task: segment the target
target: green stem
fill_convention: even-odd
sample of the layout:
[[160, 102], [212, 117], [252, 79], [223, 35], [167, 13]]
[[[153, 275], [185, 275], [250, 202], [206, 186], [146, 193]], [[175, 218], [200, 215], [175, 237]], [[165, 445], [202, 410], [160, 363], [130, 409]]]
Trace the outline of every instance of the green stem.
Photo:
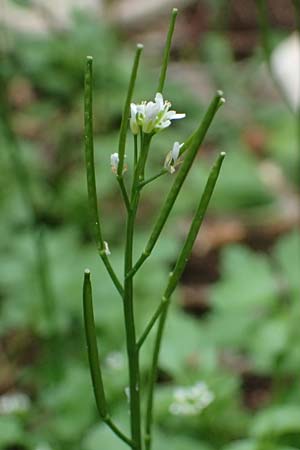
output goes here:
[[134, 170], [136, 169], [138, 158], [138, 135], [134, 135]]
[[108, 414], [107, 404], [105, 394], [99, 359], [94, 317], [93, 309], [92, 290], [89, 270], [85, 270], [84, 276], [83, 293], [83, 309], [85, 330], [89, 363], [95, 399], [98, 411], [102, 419], [106, 418]]
[[[129, 393], [131, 427], [131, 435], [135, 450], [141, 450], [142, 446], [141, 435], [141, 423], [140, 400], [139, 358], [137, 345], [136, 344], [136, 337], [133, 302], [133, 277], [125, 277], [124, 288], [124, 298], [123, 302], [124, 310], [126, 337], [126, 342], [129, 367]], [[131, 208], [128, 214], [126, 234], [125, 255], [124, 276], [131, 270], [132, 266], [133, 241], [135, 217], [137, 209], [138, 200], [138, 196], [135, 196], [135, 200], [132, 204]]]
[[94, 234], [99, 254], [113, 282], [121, 296], [123, 296], [123, 288], [118, 278], [113, 269], [106, 253], [105, 243], [103, 237], [99, 218], [97, 194], [96, 183], [94, 157], [94, 148], [93, 125], [93, 70], [92, 72], [93, 58], [88, 55], [86, 62], [85, 80], [84, 101], [84, 118], [85, 140], [85, 150], [86, 168], [87, 182], [89, 206], [94, 230]]
[[134, 174], [131, 197], [131, 203], [127, 218], [124, 270], [124, 302], [123, 300], [125, 322], [126, 340], [129, 368], [129, 393], [131, 428], [131, 436], [135, 450], [142, 450], [141, 425], [140, 392], [139, 350], [137, 345], [134, 314], [133, 295], [133, 277], [126, 277], [132, 268], [134, 227], [136, 215], [140, 196], [138, 186], [139, 180], [143, 179], [145, 166], [152, 135], [145, 135], [141, 140], [142, 144], [138, 160]]
[[154, 313], [152, 317], [148, 323], [144, 331], [139, 339], [137, 343], [138, 348], [140, 349], [151, 331], [156, 322], [163, 310], [164, 306], [164, 301], [161, 301], [161, 302]]
[[117, 175], [117, 180], [119, 184], [123, 198], [125, 206], [128, 212], [130, 208], [130, 203], [126, 188], [124, 182], [123, 176], [119, 177], [119, 175]]
[[167, 286], [162, 297], [162, 311], [160, 315], [157, 333], [154, 348], [148, 392], [146, 415], [145, 438], [145, 450], [151, 450], [153, 415], [153, 396], [157, 373], [158, 362], [162, 339], [169, 306], [170, 302], [170, 298], [175, 289], [190, 256], [195, 241], [202, 223], [217, 181], [225, 155], [225, 153], [221, 153], [213, 167], [210, 173], [204, 190], [199, 203], [186, 239], [173, 270], [170, 274]]
[[136, 80], [137, 74], [141, 53], [143, 49], [143, 44], [137, 44], [135, 57], [131, 74], [127, 95], [125, 102], [120, 129], [119, 143], [119, 147], [118, 151], [119, 157], [118, 169], [117, 174], [121, 178], [123, 174], [124, 162], [125, 152], [126, 140], [128, 125], [128, 121], [130, 110], [130, 106], [132, 99], [133, 92]]
[[167, 70], [169, 61], [171, 45], [173, 35], [177, 16], [178, 12], [178, 8], [174, 8], [172, 11], [169, 28], [165, 45], [162, 65], [157, 90], [157, 92], [163, 93], [164, 85], [165, 83]]
[[177, 175], [170, 191], [157, 219], [144, 251], [128, 275], [129, 276], [133, 276], [142, 265], [144, 262], [150, 255], [156, 243], [165, 224], [183, 184], [192, 165], [209, 128], [217, 111], [224, 102], [222, 91], [217, 93], [217, 94], [211, 103], [207, 111], [203, 120], [194, 134], [194, 136], [189, 149]]
[[168, 170], [166, 169], [162, 169], [160, 172], [153, 176], [149, 178], [142, 182], [140, 182], [139, 187], [141, 189], [148, 184], [160, 177], [168, 173]]
[[95, 324], [93, 309], [92, 287], [90, 277], [90, 271], [86, 270], [84, 274], [83, 293], [83, 307], [85, 331], [87, 346], [89, 364], [93, 388], [97, 409], [101, 418], [112, 430], [117, 436], [132, 448], [134, 448], [132, 441], [124, 435], [124, 434], [115, 424], [112, 420], [109, 414], [106, 399], [100, 363]]
[[141, 138], [141, 149], [140, 154], [135, 171], [134, 175], [133, 186], [133, 192], [138, 192], [139, 190], [139, 184], [143, 182], [144, 181], [144, 177], [145, 167], [149, 151], [151, 140], [153, 135], [151, 134], [144, 134], [143, 132], [143, 136]]

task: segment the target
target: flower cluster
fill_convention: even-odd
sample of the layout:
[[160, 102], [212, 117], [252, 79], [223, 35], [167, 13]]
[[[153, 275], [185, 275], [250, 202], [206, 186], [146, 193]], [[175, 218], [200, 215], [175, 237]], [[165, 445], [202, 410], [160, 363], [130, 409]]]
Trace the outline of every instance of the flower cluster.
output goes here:
[[10, 393], [0, 396], [0, 415], [4, 414], [3, 415], [15, 413], [22, 413], [28, 411], [30, 407], [30, 400], [28, 396], [22, 393], [15, 392], [17, 393]]
[[173, 396], [173, 401], [169, 408], [170, 413], [174, 415], [193, 416], [198, 414], [211, 403], [214, 399], [214, 395], [209, 389], [205, 382], [199, 382], [193, 386], [187, 387], [179, 387], [175, 389]]
[[131, 108], [130, 127], [133, 134], [138, 134], [140, 129], [145, 133], [156, 133], [170, 126], [172, 120], [181, 119], [185, 117], [185, 114], [177, 114], [175, 110], [170, 110], [171, 104], [170, 102], [164, 100], [161, 93], [157, 93], [154, 102], [150, 101], [139, 104], [131, 103]]

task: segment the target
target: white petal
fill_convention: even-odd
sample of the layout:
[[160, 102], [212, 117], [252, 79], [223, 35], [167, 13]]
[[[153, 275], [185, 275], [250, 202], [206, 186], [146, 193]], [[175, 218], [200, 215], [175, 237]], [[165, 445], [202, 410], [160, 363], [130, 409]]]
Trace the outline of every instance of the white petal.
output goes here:
[[166, 116], [165, 114], [166, 119], [167, 119], [171, 120], [184, 118], [187, 115], [185, 114], [177, 114], [176, 111], [171, 110], [171, 111], [166, 112]]
[[157, 128], [160, 129], [164, 129], [170, 126], [171, 125], [171, 121], [169, 120], [163, 120], [165, 121], [161, 121], [158, 125], [157, 123]]
[[152, 120], [156, 117], [160, 110], [158, 104], [152, 102], [148, 102], [145, 109], [145, 117], [148, 121]]
[[111, 154], [111, 165], [115, 168], [117, 168], [119, 161], [119, 157], [118, 153], [115, 153]]
[[173, 145], [172, 151], [171, 151], [173, 162], [174, 160], [174, 164], [176, 162], [179, 155], [180, 150], [181, 146], [179, 143], [179, 142], [176, 141]]
[[162, 94], [158, 92], [155, 97], [155, 102], [159, 105], [159, 109], [162, 110], [163, 110], [164, 106], [164, 102]]
[[135, 103], [131, 103], [130, 107], [131, 111], [131, 117], [134, 118], [136, 117], [137, 111], [137, 105]]

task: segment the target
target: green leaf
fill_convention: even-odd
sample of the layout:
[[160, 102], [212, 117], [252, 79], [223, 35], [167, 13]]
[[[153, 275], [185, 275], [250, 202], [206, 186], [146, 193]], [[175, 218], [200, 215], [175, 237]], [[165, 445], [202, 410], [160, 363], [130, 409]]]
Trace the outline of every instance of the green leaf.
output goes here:
[[299, 272], [300, 262], [300, 237], [299, 232], [295, 230], [281, 238], [276, 244], [273, 251], [273, 255], [278, 263], [286, 284], [286, 288], [293, 294], [293, 298], [298, 299], [300, 294]]
[[12, 416], [8, 417], [0, 416], [0, 448], [3, 449], [7, 446], [11, 446], [15, 444], [22, 444], [24, 440], [24, 436], [20, 422], [16, 418]]
[[252, 425], [251, 434], [257, 437], [279, 437], [289, 433], [300, 433], [300, 407], [297, 405], [281, 405], [283, 406], [274, 407], [270, 409], [257, 414]]
[[101, 449], [124, 450], [128, 450], [128, 446], [112, 433], [110, 429], [104, 425], [98, 425], [91, 429], [88, 433], [83, 441], [82, 450], [97, 450]]
[[268, 443], [260, 443], [254, 440], [240, 440], [242, 441], [237, 441], [222, 448], [222, 450], [298, 450], [293, 447], [281, 446], [277, 446], [276, 444]]
[[239, 313], [261, 314], [274, 304], [277, 290], [275, 280], [270, 263], [266, 257], [262, 254], [256, 253], [241, 246], [236, 245], [228, 246], [222, 253], [221, 267], [222, 279], [212, 288], [212, 300], [216, 309], [226, 313]]

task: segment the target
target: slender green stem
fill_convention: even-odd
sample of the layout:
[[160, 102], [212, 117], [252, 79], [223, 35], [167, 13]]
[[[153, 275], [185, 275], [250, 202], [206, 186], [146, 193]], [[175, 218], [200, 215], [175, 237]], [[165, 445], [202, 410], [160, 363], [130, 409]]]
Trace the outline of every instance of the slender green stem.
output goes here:
[[132, 269], [128, 274], [128, 276], [133, 276], [142, 265], [144, 262], [150, 255], [158, 239], [170, 213], [181, 188], [196, 157], [198, 151], [203, 141], [217, 111], [224, 102], [223, 96], [223, 92], [218, 92], [214, 99], [212, 101], [207, 111], [203, 120], [194, 134], [194, 136], [189, 149], [177, 175], [165, 202], [154, 225], [153, 229], [144, 251]]
[[111, 430], [123, 441], [127, 444], [133, 449], [134, 447], [134, 445], [131, 439], [128, 438], [118, 427], [108, 415], [107, 417], [104, 421]]
[[83, 293], [83, 307], [85, 331], [87, 346], [89, 364], [93, 388], [97, 409], [101, 418], [114, 432], [119, 438], [125, 442], [132, 448], [134, 448], [131, 440], [125, 436], [123, 432], [118, 428], [112, 420], [109, 414], [107, 404], [104, 387], [99, 357], [99, 352], [97, 342], [96, 330], [93, 309], [93, 304], [92, 289], [90, 277], [90, 271], [86, 270], [84, 274]]
[[128, 214], [126, 232], [125, 257], [124, 274], [125, 280], [124, 285], [124, 299], [123, 301], [126, 333], [126, 342], [129, 367], [129, 393], [131, 427], [131, 437], [134, 444], [134, 450], [142, 450], [141, 431], [140, 391], [139, 366], [139, 358], [138, 349], [136, 343], [136, 337], [133, 302], [133, 277], [125, 277], [132, 267], [133, 239], [135, 218], [138, 201], [138, 196], [135, 195], [135, 199]]
[[140, 154], [134, 175], [133, 186], [133, 191], [139, 192], [139, 184], [143, 182], [144, 178], [145, 167], [149, 151], [151, 140], [153, 135], [151, 134], [143, 134], [142, 138], [141, 139], [141, 149]]
[[139, 154], [138, 156], [138, 135], [134, 135], [134, 170], [136, 169], [138, 158]]
[[153, 176], [149, 178], [142, 182], [140, 182], [139, 187], [140, 189], [147, 185], [148, 184], [152, 182], [158, 178], [168, 173], [168, 170], [166, 169], [162, 169], [162, 170]]
[[158, 361], [162, 338], [164, 330], [167, 317], [169, 303], [170, 303], [169, 299], [164, 299], [164, 307], [160, 316], [157, 333], [156, 335], [153, 354], [152, 363], [149, 380], [148, 393], [146, 408], [146, 416], [145, 435], [144, 439], [145, 443], [145, 450], [150, 450], [152, 445], [152, 434], [153, 412], [153, 397], [155, 384], [156, 382]]
[[87, 182], [89, 206], [94, 230], [95, 239], [99, 254], [113, 282], [121, 296], [123, 296], [123, 288], [116, 274], [113, 269], [106, 253], [106, 248], [102, 233], [99, 216], [96, 183], [94, 157], [93, 117], [93, 70], [92, 72], [93, 58], [89, 55], [86, 60], [85, 83], [84, 101], [85, 109], [84, 113], [85, 143], [85, 150], [86, 168]]
[[169, 28], [165, 45], [163, 59], [159, 81], [157, 89], [157, 92], [163, 93], [164, 85], [165, 83], [167, 70], [169, 61], [171, 45], [173, 35], [177, 16], [178, 12], [178, 8], [174, 8], [172, 11]]
[[126, 277], [132, 268], [133, 243], [135, 219], [140, 196], [138, 186], [139, 180], [143, 180], [145, 166], [152, 135], [141, 136], [141, 147], [139, 156], [133, 178], [133, 183], [132, 187], [130, 209], [128, 213], [126, 231], [125, 255], [124, 268], [124, 299], [123, 303], [124, 307], [125, 326], [126, 334], [126, 342], [129, 366], [129, 381], [131, 428], [131, 436], [135, 450], [142, 450], [141, 423], [140, 392], [139, 350], [137, 345], [134, 314], [133, 295], [133, 277]]
[[128, 195], [124, 182], [123, 176], [119, 177], [117, 174], [117, 180], [119, 184], [122, 194], [125, 206], [127, 210], [128, 212], [130, 208], [130, 203]]
[[86, 270], [84, 274], [83, 293], [83, 309], [85, 330], [88, 354], [89, 363], [93, 387], [98, 412], [102, 419], [106, 418], [108, 414], [107, 404], [105, 394], [102, 376], [100, 366], [95, 326], [93, 309], [92, 290], [90, 276], [90, 271]]
[[164, 301], [161, 301], [159, 305], [154, 313], [152, 317], [148, 323], [144, 331], [139, 339], [137, 343], [138, 348], [140, 349], [151, 331], [156, 322], [163, 310], [164, 306]]
[[186, 265], [192, 251], [193, 246], [202, 223], [216, 184], [225, 155], [225, 153], [221, 153], [213, 167], [210, 173], [204, 190], [199, 203], [186, 239], [173, 270], [170, 274], [168, 282], [162, 298], [162, 310], [160, 315], [157, 333], [154, 348], [148, 391], [146, 415], [145, 438], [145, 446], [146, 450], [151, 450], [151, 440], [153, 417], [153, 396], [157, 373], [158, 362], [160, 349], [171, 296], [174, 291]]
[[127, 95], [125, 102], [120, 129], [119, 143], [119, 147], [118, 152], [119, 156], [118, 171], [117, 170], [118, 177], [122, 177], [123, 173], [125, 152], [127, 131], [128, 127], [128, 122], [130, 110], [130, 105], [136, 80], [137, 74], [141, 53], [143, 49], [143, 44], [137, 44], [136, 52], [132, 70]]

